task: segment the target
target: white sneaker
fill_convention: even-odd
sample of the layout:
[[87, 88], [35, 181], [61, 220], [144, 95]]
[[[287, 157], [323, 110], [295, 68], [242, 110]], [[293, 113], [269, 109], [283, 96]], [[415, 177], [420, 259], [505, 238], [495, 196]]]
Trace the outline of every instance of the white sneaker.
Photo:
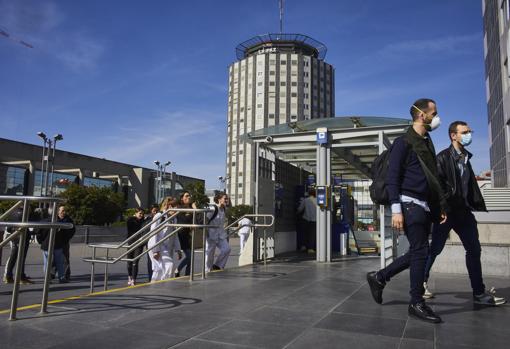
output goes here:
[[435, 297], [434, 295], [428, 288], [427, 282], [424, 282], [423, 287], [424, 287], [424, 291], [423, 298], [426, 299], [434, 298]]
[[494, 306], [502, 305], [506, 303], [506, 299], [502, 297], [498, 297], [494, 294], [496, 293], [494, 286], [490, 290], [480, 295], [474, 295], [473, 300], [473, 302], [476, 304]]

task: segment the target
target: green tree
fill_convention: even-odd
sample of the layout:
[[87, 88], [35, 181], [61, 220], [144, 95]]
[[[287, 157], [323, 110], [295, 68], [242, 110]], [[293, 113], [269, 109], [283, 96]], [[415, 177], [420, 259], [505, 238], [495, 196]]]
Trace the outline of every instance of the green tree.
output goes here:
[[185, 188], [186, 191], [190, 192], [191, 196], [197, 207], [203, 207], [207, 205], [209, 201], [207, 196], [205, 194], [205, 187], [203, 183], [204, 182], [193, 182], [186, 185]]
[[238, 219], [247, 214], [252, 214], [253, 212], [253, 207], [249, 205], [236, 205], [238, 206], [233, 206], [227, 209], [227, 218], [229, 223], [231, 223]]
[[76, 185], [71, 185], [61, 195], [66, 201], [65, 207], [69, 215], [72, 217], [76, 224], [82, 224], [99, 225], [110, 224], [116, 221], [122, 213], [125, 207], [125, 202], [122, 194], [116, 193], [111, 188], [101, 188], [93, 186], [87, 187]]

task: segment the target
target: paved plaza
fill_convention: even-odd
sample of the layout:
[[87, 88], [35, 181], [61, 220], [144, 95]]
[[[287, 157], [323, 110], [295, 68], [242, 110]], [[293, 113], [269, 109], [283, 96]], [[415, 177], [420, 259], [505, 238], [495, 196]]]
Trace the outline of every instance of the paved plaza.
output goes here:
[[[390, 282], [384, 292], [384, 304], [374, 304], [364, 274], [380, 265], [378, 258], [356, 258], [318, 265], [314, 260], [292, 256], [274, 261], [266, 265], [253, 265], [209, 274], [208, 280], [198, 280], [190, 284], [186, 278], [115, 290], [126, 286], [125, 265], [116, 265], [111, 268], [111, 291], [88, 296], [89, 268], [75, 256], [73, 280], [70, 284], [55, 284], [51, 286], [50, 300], [64, 300], [49, 306], [49, 315], [41, 317], [34, 308], [18, 311], [18, 321], [9, 322], [7, 313], [0, 314], [0, 342], [2, 348], [273, 348], [507, 348], [510, 344], [510, 307], [486, 308], [473, 306], [467, 276], [435, 274], [430, 283], [437, 296], [430, 303], [445, 322], [438, 325], [419, 322], [407, 316], [408, 286], [408, 273], [404, 272]], [[40, 302], [42, 283], [41, 278], [35, 278], [36, 284], [21, 287], [19, 307]], [[487, 286], [496, 286], [500, 295], [510, 298], [510, 281], [505, 278], [485, 278]], [[37, 250], [32, 246], [26, 273], [34, 277], [41, 266], [37, 261]], [[0, 286], [0, 310], [8, 309], [12, 284]], [[97, 291], [102, 291], [102, 274], [97, 273]], [[73, 246], [76, 255], [83, 246]], [[141, 272], [146, 270], [142, 260]]]

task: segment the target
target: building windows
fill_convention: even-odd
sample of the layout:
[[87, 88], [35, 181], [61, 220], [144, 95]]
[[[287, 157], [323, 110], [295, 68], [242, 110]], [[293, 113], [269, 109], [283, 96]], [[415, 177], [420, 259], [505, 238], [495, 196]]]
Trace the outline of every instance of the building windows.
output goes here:
[[275, 75], [275, 71], [269, 71], [269, 75], [274, 76]]
[[263, 86], [263, 82], [259, 82], [258, 81], [257, 86]]
[[291, 86], [297, 86], [297, 82], [293, 82], [292, 81]]
[[291, 92], [291, 97], [297, 97], [297, 93], [293, 92], [292, 94]]
[[285, 81], [281, 81], [280, 84], [280, 86], [286, 86], [286, 82]]
[[275, 81], [270, 81], [269, 84], [269, 86], [275, 86]]
[[0, 194], [5, 195], [24, 195], [25, 191], [25, 176], [27, 169], [10, 166], [0, 165]]
[[297, 65], [298, 61], [297, 63], [297, 60], [291, 60], [291, 64], [293, 65]]
[[273, 113], [271, 113], [268, 115], [269, 119], [274, 119], [275, 118], [275, 114]]
[[261, 71], [260, 70], [257, 74], [257, 76], [263, 76], [263, 72]]
[[257, 108], [260, 108], [258, 109], [262, 108], [262, 104], [257, 104]]
[[242, 188], [243, 186], [242, 182], [241, 184], [240, 182], [238, 185], [239, 188]]

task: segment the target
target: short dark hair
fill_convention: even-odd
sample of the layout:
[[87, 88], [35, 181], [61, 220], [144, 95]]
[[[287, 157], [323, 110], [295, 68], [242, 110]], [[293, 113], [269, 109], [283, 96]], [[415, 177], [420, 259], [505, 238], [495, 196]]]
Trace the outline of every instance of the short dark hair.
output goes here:
[[467, 126], [467, 123], [463, 121], [454, 121], [449, 125], [448, 132], [448, 136], [451, 142], [452, 139], [451, 134], [457, 132], [457, 126], [461, 125], [463, 126]]
[[416, 120], [420, 112], [420, 110], [423, 111], [423, 110], [428, 108], [430, 102], [431, 104], [431, 102], [435, 104], [437, 103], [433, 100], [428, 98], [422, 98], [417, 100], [416, 100], [410, 108], [410, 113], [412, 117], [413, 120]]
[[145, 213], [144, 209], [140, 207], [136, 207], [138, 208], [135, 208], [135, 213], [136, 213], [140, 212]]

